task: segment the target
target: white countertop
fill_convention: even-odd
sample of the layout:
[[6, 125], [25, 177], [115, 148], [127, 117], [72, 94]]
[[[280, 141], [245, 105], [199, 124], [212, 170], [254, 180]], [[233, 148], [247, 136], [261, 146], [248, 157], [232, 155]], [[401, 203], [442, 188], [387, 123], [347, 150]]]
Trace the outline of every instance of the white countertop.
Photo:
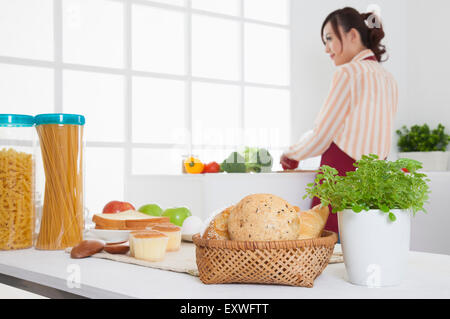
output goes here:
[[[354, 298], [450, 298], [450, 256], [415, 252], [410, 252], [408, 273], [402, 285], [388, 288], [369, 288], [352, 285], [345, 280], [346, 274], [344, 264], [330, 264], [316, 280], [313, 288], [306, 288], [270, 285], [205, 285], [196, 277], [185, 274], [154, 269], [95, 258], [77, 260], [69, 258], [69, 254], [59, 251], [40, 251], [33, 249], [28, 250], [0, 252], [0, 273], [90, 298], [145, 298], [216, 299], [241, 298], [262, 299]], [[77, 268], [79, 271], [80, 287], [69, 287], [67, 281], [77, 277]]]

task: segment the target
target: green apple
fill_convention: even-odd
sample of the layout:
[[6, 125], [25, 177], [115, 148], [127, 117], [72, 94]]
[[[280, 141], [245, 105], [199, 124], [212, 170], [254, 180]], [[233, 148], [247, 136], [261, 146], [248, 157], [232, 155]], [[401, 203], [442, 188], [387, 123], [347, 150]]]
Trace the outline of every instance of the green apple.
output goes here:
[[179, 207], [177, 208], [171, 208], [167, 209], [163, 212], [162, 216], [170, 217], [170, 222], [176, 225], [181, 227], [183, 224], [184, 220], [188, 217], [192, 215], [189, 209], [185, 207]]
[[158, 205], [154, 204], [146, 204], [148, 205], [141, 206], [138, 210], [138, 211], [148, 215], [155, 216], [161, 216], [163, 212], [163, 210]]

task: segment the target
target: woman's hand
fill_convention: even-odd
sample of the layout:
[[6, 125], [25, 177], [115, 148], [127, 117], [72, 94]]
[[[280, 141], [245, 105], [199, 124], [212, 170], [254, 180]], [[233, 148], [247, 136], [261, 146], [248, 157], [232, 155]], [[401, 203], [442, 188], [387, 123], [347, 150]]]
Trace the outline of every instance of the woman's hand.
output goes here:
[[280, 160], [280, 164], [282, 165], [283, 170], [293, 170], [297, 169], [299, 165], [299, 161], [293, 160], [284, 155], [283, 154]]

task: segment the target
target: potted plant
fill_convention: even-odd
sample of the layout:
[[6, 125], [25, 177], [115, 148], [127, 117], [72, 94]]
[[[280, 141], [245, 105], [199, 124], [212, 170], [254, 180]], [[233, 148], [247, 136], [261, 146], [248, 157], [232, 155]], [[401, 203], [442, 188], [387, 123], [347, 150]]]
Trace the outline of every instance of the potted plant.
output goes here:
[[398, 145], [400, 151], [399, 158], [410, 158], [422, 162], [423, 170], [428, 171], [446, 171], [448, 167], [448, 162], [449, 154], [446, 150], [450, 140], [450, 136], [445, 133], [445, 128], [443, 125], [439, 124], [437, 128], [432, 131], [426, 123], [422, 126], [416, 125], [409, 129], [404, 125], [401, 130], [397, 130], [397, 135], [399, 136]]
[[307, 186], [305, 197], [318, 197], [323, 205], [332, 205], [332, 213], [338, 213], [338, 220], [340, 236], [344, 259], [349, 281], [354, 284], [374, 287], [398, 285], [402, 280], [406, 270], [410, 239], [411, 216], [420, 211], [426, 212], [424, 205], [429, 195], [428, 179], [426, 175], [417, 171], [421, 168], [421, 162], [409, 159], [400, 159], [394, 162], [379, 160], [376, 155], [364, 156], [354, 165], [358, 168], [353, 172], [349, 172], [344, 176], [338, 176], [337, 170], [328, 166], [321, 167], [315, 181]]

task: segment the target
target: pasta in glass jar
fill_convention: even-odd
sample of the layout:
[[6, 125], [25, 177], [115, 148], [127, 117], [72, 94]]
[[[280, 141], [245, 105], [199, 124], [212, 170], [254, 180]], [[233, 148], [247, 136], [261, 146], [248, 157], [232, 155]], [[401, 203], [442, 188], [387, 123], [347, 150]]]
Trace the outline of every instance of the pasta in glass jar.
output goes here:
[[33, 243], [35, 220], [35, 162], [34, 158], [35, 146], [34, 117], [27, 115], [5, 114], [0, 114], [0, 250], [4, 250], [23, 249], [32, 247]]

